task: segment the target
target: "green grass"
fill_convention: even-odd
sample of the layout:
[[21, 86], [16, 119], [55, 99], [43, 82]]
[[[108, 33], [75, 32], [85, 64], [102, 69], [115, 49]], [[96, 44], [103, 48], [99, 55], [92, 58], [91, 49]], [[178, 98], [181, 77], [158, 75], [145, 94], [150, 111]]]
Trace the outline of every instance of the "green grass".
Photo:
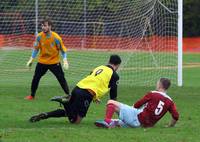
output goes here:
[[[200, 103], [199, 104], [200, 97], [199, 92], [200, 86], [199, 82], [200, 78], [199, 74], [200, 70], [200, 66], [195, 68], [184, 68], [183, 72], [184, 82], [183, 87], [177, 87], [174, 85], [168, 92], [175, 102], [180, 113], [180, 119], [175, 128], [164, 128], [165, 124], [169, 122], [171, 116], [168, 114], [152, 128], [145, 129], [143, 128], [131, 128], [101, 129], [94, 126], [94, 121], [104, 117], [105, 109], [105, 104], [108, 98], [104, 98], [101, 104], [92, 103], [86, 118], [82, 122], [80, 125], [74, 125], [69, 123], [66, 118], [52, 119], [31, 124], [28, 120], [30, 116], [44, 111], [49, 111], [60, 107], [58, 104], [49, 101], [50, 98], [56, 95], [62, 95], [63, 92], [55, 79], [51, 74], [47, 74], [42, 80], [38, 90], [36, 100], [30, 102], [23, 99], [29, 92], [30, 82], [32, 77], [33, 71], [29, 72], [21, 72], [21, 74], [14, 74], [8, 73], [8, 75], [1, 76], [0, 83], [0, 142], [35, 142], [39, 141], [48, 142], [89, 142], [87, 141], [96, 142], [123, 142], [121, 141], [130, 142], [194, 142], [198, 142], [200, 138], [199, 134], [200, 122], [199, 124], [200, 117], [199, 113]], [[137, 86], [131, 87], [122, 84], [119, 88], [119, 101], [132, 105], [137, 100], [146, 92], [155, 88], [153, 87], [147, 87]], [[199, 54], [184, 54], [184, 63], [200, 63]], [[72, 89], [74, 85], [73, 77], [69, 77], [70, 88]], [[12, 75], [17, 77], [13, 82], [9, 82], [9, 77], [12, 77]], [[66, 72], [70, 75], [77, 74], [73, 70]], [[75, 63], [77, 59], [71, 57], [72, 60], [71, 65]], [[86, 70], [93, 66], [91, 63]], [[104, 62], [103, 57], [99, 62]], [[23, 63], [27, 60], [24, 57]], [[9, 58], [6, 63], [10, 63]], [[21, 81], [15, 84], [19, 80]]]
[[[121, 77], [120, 83], [125, 85], [134, 84], [134, 86], [149, 86], [155, 83], [155, 78], [157, 79], [161, 76], [170, 77], [174, 84], [176, 84], [177, 68], [177, 55], [169, 53], [144, 53], [131, 52], [133, 53], [125, 52], [118, 52], [122, 59], [122, 69], [119, 73]], [[25, 66], [26, 63], [29, 58], [31, 51], [27, 50], [0, 50], [0, 84], [11, 84], [15, 84], [20, 83], [25, 85], [30, 84], [30, 81], [34, 72], [34, 68], [36, 63], [33, 64], [32, 70], [28, 70]], [[85, 76], [96, 66], [103, 65], [108, 62], [108, 58], [112, 52], [88, 51], [70, 51], [68, 54], [69, 66], [69, 70], [64, 73], [72, 86]], [[47, 78], [46, 75], [43, 82], [49, 84], [48, 82], [54, 81], [55, 79], [49, 72]]]

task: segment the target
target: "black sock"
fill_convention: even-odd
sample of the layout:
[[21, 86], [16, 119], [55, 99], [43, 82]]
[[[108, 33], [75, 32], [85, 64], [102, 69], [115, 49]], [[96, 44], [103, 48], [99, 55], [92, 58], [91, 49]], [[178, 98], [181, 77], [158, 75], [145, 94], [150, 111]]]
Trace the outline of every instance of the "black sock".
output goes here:
[[47, 116], [48, 118], [53, 117], [65, 117], [66, 115], [66, 114], [65, 110], [62, 109], [58, 109], [50, 112], [47, 112]]

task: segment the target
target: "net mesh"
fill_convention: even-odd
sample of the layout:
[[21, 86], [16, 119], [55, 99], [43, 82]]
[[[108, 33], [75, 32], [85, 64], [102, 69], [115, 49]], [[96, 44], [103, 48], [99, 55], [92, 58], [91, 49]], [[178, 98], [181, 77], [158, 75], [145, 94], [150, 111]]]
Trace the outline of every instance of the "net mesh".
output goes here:
[[[31, 50], [35, 37], [35, 33], [41, 30], [40, 21], [46, 16], [50, 17], [53, 23], [53, 30], [61, 35], [65, 45], [68, 49], [68, 58], [70, 65], [69, 70], [64, 72], [70, 84], [73, 84], [85, 76], [96, 66], [107, 63], [108, 59], [111, 54], [119, 54], [122, 58], [122, 64], [119, 70], [121, 84], [134, 86], [135, 85], [147, 86], [154, 85], [157, 79], [161, 77], [169, 77], [175, 85], [177, 82], [177, 40], [178, 4], [177, 0], [133, 0], [135, 1], [125, 0], [121, 1], [117, 0], [110, 1], [96, 0], [41, 0], [37, 1], [19, 0], [12, 0], [8, 1], [2, 0], [0, 2], [0, 70], [0, 84], [8, 83], [13, 84], [21, 83], [24, 84], [30, 83], [34, 70], [35, 63], [31, 70], [27, 69], [25, 65], [31, 54]], [[53, 76], [49, 74], [42, 79], [42, 83], [47, 84], [51, 81], [56, 80]]]

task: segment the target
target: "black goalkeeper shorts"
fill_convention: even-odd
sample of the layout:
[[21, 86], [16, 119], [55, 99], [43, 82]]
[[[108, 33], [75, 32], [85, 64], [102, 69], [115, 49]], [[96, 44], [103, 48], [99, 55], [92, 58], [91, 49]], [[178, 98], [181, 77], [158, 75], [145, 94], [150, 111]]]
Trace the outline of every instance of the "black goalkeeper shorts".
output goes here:
[[84, 117], [86, 116], [88, 109], [93, 98], [93, 95], [89, 94], [91, 93], [86, 90], [87, 89], [82, 89], [76, 86], [73, 90], [71, 94], [72, 95], [69, 101], [64, 107], [67, 114], [68, 118], [71, 123], [74, 123], [76, 120], [78, 115], [83, 118]]

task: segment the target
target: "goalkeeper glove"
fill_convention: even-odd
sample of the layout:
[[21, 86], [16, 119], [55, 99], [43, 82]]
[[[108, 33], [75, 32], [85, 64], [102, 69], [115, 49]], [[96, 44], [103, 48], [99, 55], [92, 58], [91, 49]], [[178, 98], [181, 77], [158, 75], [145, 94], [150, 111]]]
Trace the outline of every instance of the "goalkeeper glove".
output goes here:
[[66, 58], [64, 58], [63, 61], [63, 68], [66, 70], [68, 70], [69, 67], [68, 62]]
[[34, 58], [30, 57], [30, 58], [26, 65], [27, 67], [31, 67], [33, 62]]

